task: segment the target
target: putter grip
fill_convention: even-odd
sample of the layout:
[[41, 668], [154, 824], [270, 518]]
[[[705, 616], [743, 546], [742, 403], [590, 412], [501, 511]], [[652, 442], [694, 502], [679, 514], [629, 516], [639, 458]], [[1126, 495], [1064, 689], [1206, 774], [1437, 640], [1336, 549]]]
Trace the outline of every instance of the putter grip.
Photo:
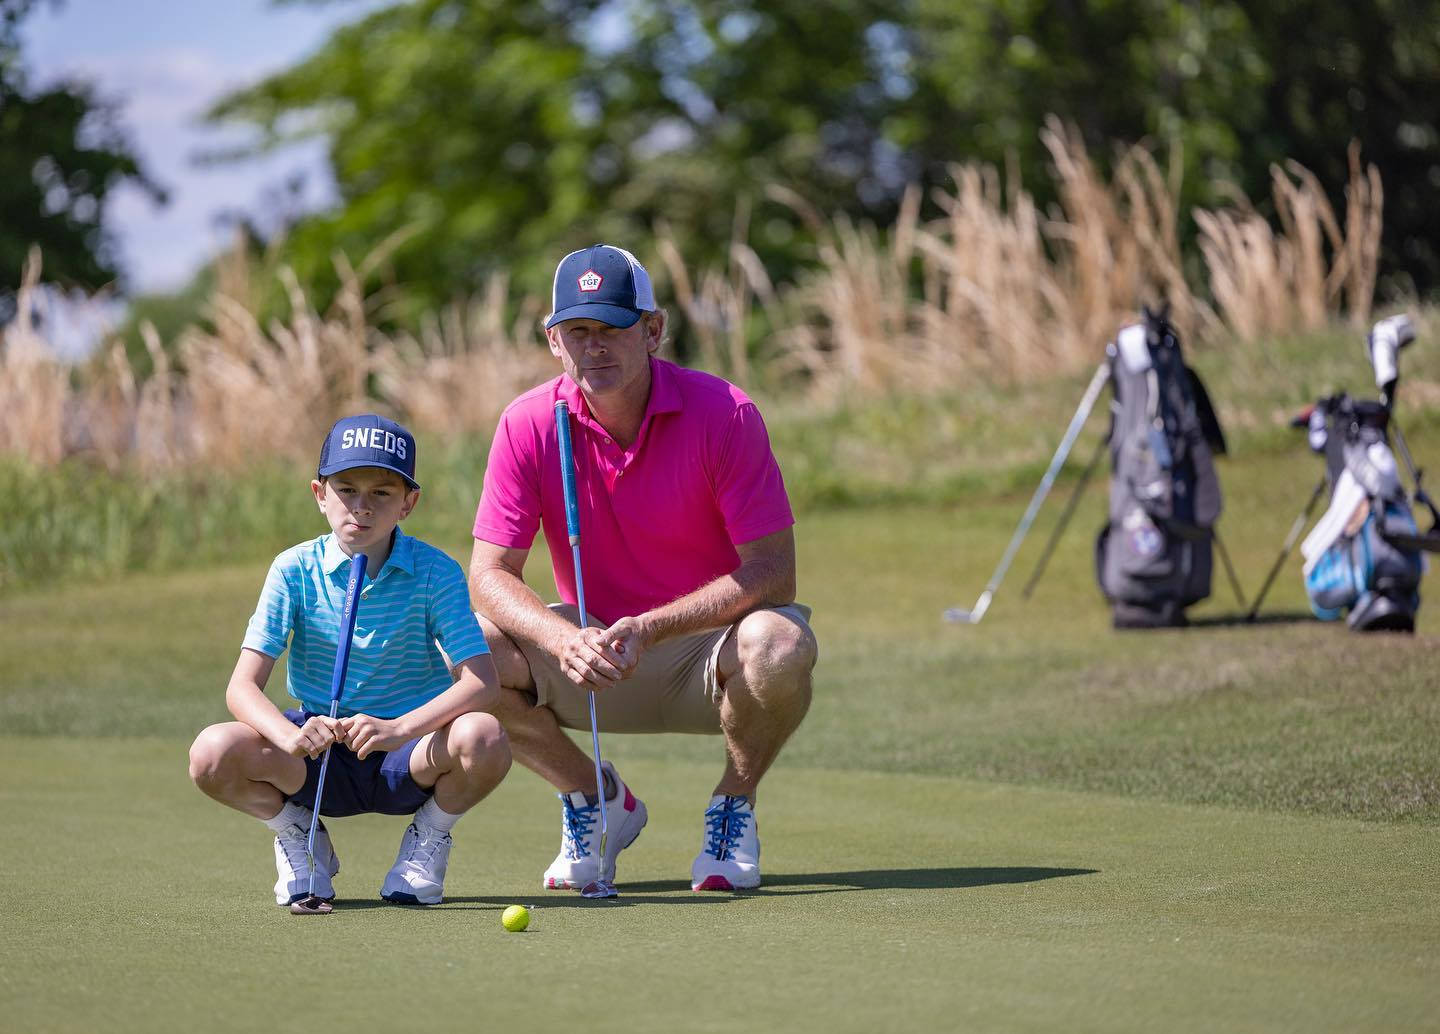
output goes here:
[[578, 503], [568, 405], [565, 401], [556, 401], [554, 409], [565, 505], [567, 530], [571, 546], [578, 545], [580, 538]]
[[358, 610], [359, 593], [366, 573], [368, 558], [364, 553], [357, 553], [353, 557], [342, 617], [332, 678], [331, 697], [332, 705], [339, 700], [344, 686]]

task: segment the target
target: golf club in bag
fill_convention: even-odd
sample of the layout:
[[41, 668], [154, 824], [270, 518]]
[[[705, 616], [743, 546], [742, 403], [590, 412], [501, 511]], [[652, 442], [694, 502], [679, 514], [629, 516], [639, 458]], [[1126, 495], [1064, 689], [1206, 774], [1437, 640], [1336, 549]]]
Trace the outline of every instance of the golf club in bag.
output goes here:
[[[1342, 392], [1317, 400], [1291, 422], [1306, 429], [1310, 449], [1325, 456], [1325, 473], [1296, 525], [1301, 527], [1326, 485], [1330, 488], [1329, 507], [1301, 543], [1305, 592], [1313, 613], [1322, 620], [1337, 620], [1343, 615], [1353, 631], [1413, 631], [1420, 602], [1419, 586], [1426, 566], [1424, 553], [1440, 551], [1440, 514], [1427, 494], [1393, 414], [1398, 377], [1398, 353], [1415, 339], [1413, 324], [1404, 314], [1379, 321], [1367, 337], [1367, 348], [1381, 395], [1380, 401], [1355, 399]], [[1293, 527], [1264, 585], [1266, 591], [1288, 553], [1298, 532]], [[1400, 479], [1396, 458], [1398, 448], [1415, 490], [1408, 494]], [[1430, 528], [1422, 534], [1413, 515], [1417, 504], [1429, 512]], [[1263, 599], [1263, 590], [1249, 614], [1254, 618]]]

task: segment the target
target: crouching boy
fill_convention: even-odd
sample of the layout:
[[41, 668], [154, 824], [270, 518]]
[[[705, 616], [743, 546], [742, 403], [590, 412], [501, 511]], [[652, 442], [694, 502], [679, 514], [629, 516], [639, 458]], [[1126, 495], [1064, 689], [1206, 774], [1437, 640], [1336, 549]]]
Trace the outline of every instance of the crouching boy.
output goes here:
[[[379, 889], [383, 900], [406, 904], [440, 903], [454, 823], [501, 782], [512, 760], [504, 732], [492, 714], [499, 681], [487, 645], [469, 605], [466, 581], [459, 565], [444, 552], [402, 533], [398, 526], [418, 502], [414, 438], [402, 426], [378, 416], [364, 415], [339, 419], [324, 441], [312, 493], [332, 532], [287, 550], [274, 559], [225, 694], [234, 721], [207, 727], [190, 748], [189, 775], [206, 795], [264, 822], [275, 833], [276, 903], [284, 906], [308, 896], [310, 877], [306, 846], [322, 756], [333, 745], [320, 811], [326, 818], [368, 813], [411, 815], [397, 857]], [[330, 719], [330, 684], [353, 554], [369, 556], [337, 720]], [[339, 863], [323, 822], [315, 837], [316, 897], [332, 900]], [[300, 707], [282, 713], [263, 693], [274, 664], [289, 646], [287, 688]]]

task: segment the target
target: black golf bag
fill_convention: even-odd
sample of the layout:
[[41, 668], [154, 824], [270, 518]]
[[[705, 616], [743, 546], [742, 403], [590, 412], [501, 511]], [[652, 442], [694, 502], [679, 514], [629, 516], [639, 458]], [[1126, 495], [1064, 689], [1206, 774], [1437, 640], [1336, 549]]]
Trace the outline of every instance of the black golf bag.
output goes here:
[[1213, 529], [1223, 504], [1212, 456], [1226, 453], [1224, 436], [1201, 380], [1184, 362], [1178, 337], [1162, 311], [1159, 315], [1145, 309], [1143, 322], [1123, 327], [1107, 351], [1114, 397], [1108, 442], [1112, 465], [1108, 519], [1097, 536], [1095, 557], [1098, 585], [1112, 608], [1116, 628], [1168, 627], [1186, 624], [1184, 610], [1211, 593]]
[[1323, 620], [1336, 620], [1348, 611], [1347, 625], [1356, 631], [1413, 631], [1420, 602], [1419, 588], [1431, 536], [1421, 535], [1399, 476], [1389, 434], [1390, 410], [1386, 403], [1352, 399], [1344, 393], [1317, 401], [1306, 420], [1311, 449], [1324, 454], [1331, 505], [1302, 544], [1305, 590], [1313, 613]]

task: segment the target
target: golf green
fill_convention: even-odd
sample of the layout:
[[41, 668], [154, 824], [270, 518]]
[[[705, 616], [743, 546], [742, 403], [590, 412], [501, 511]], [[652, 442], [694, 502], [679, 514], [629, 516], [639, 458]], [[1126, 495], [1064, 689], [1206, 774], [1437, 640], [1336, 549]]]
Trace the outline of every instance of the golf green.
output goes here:
[[[1433, 829], [1280, 815], [920, 776], [804, 769], [776, 771], [760, 804], [766, 884], [752, 894], [693, 895], [686, 881], [715, 767], [710, 743], [697, 739], [694, 762], [635, 762], [623, 770], [650, 806], [650, 827], [620, 861], [618, 900], [594, 902], [539, 889], [539, 874], [557, 846], [558, 807], [538, 779], [520, 770], [458, 828], [445, 905], [429, 909], [388, 907], [376, 895], [403, 821], [369, 816], [331, 824], [342, 866], [334, 915], [301, 919], [272, 904], [270, 842], [264, 828], [205, 799], [184, 780], [184, 741], [0, 738], [0, 876], [6, 888], [0, 992], [5, 1028], [18, 1031], [310, 1030], [333, 1026], [615, 1031], [1158, 1030], [1416, 1030], [1435, 1026], [1440, 969], [1440, 915]], [[528, 932], [505, 933], [499, 914], [511, 902], [537, 906]], [[612, 738], [622, 766], [626, 737]]]

